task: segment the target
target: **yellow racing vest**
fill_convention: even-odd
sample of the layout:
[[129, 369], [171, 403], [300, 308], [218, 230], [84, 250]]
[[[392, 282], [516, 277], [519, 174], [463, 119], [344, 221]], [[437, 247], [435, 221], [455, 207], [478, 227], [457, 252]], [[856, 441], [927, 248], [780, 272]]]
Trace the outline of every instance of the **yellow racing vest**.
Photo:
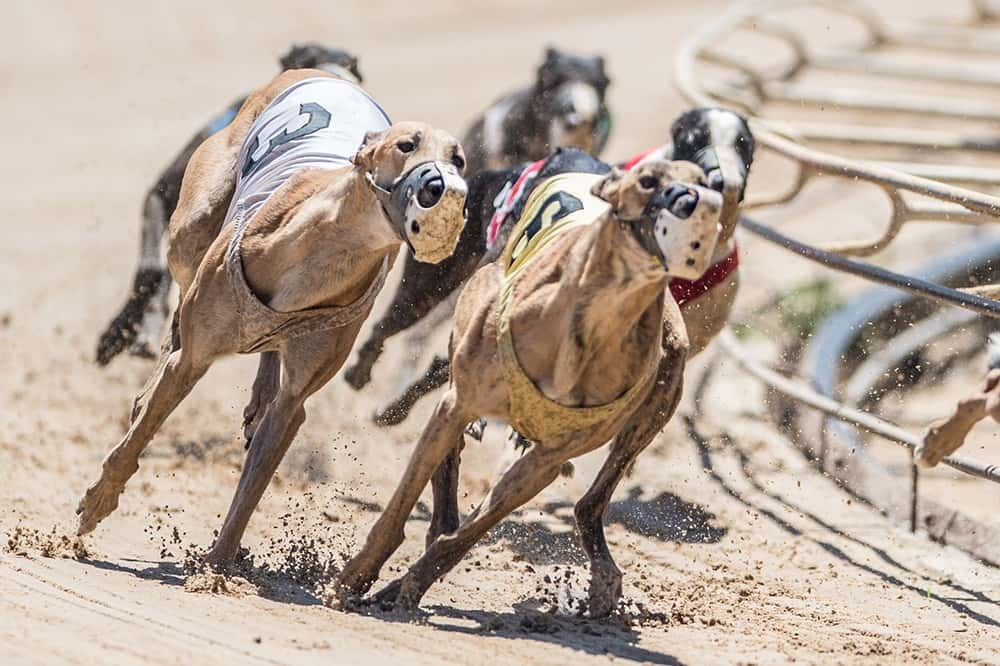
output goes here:
[[567, 230], [593, 223], [609, 209], [608, 203], [591, 194], [592, 187], [603, 176], [583, 173], [567, 173], [551, 177], [536, 187], [527, 199], [524, 209], [510, 236], [501, 259], [505, 271], [498, 306], [497, 339], [501, 365], [510, 405], [510, 426], [532, 441], [546, 441], [559, 434], [586, 429], [600, 424], [618, 413], [647, 389], [655, 374], [660, 353], [659, 343], [652, 348], [645, 375], [623, 394], [610, 403], [593, 406], [567, 406], [548, 398], [525, 372], [519, 361], [514, 347], [509, 318], [515, 284], [518, 276], [552, 241]]

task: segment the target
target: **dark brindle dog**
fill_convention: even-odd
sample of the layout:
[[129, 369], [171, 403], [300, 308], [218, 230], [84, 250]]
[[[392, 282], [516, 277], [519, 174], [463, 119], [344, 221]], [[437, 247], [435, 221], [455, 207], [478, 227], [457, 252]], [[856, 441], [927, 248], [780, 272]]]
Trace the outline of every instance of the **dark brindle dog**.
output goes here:
[[[227, 126], [236, 116], [247, 98], [242, 97], [198, 131], [162, 173], [145, 198], [142, 216], [139, 264], [134, 276], [132, 290], [125, 304], [100, 337], [96, 357], [99, 365], [105, 365], [127, 347], [133, 355], [153, 358], [157, 351], [169, 310], [168, 298], [171, 282], [162, 243], [169, 221], [178, 203], [182, 177], [195, 150], [208, 138]], [[321, 69], [358, 83], [362, 82], [356, 57], [344, 50], [327, 48], [317, 44], [311, 43], [293, 46], [279, 61], [282, 69]]]
[[[485, 169], [504, 170], [525, 162], [543, 159], [557, 147], [574, 147], [598, 157], [607, 142], [612, 119], [604, 100], [609, 83], [602, 56], [577, 56], [549, 48], [533, 85], [500, 98], [475, 121], [462, 141], [468, 156], [467, 173], [472, 176]], [[380, 319], [360, 351], [357, 362], [346, 371], [345, 377], [351, 386], [359, 390], [370, 381], [371, 370], [387, 339], [412, 326], [459, 286], [477, 267], [485, 249], [483, 230], [478, 224], [468, 224], [453, 258], [431, 269], [406, 257], [401, 283], [389, 312]], [[443, 313], [450, 316], [450, 308]]]
[[[712, 188], [724, 194], [723, 227], [712, 269], [699, 281], [672, 280], [671, 290], [679, 304], [688, 330], [692, 356], [701, 351], [721, 329], [728, 319], [738, 285], [738, 258], [733, 237], [755, 147], [753, 136], [745, 120], [737, 114], [725, 110], [704, 108], [686, 111], [672, 124], [671, 141], [634, 157], [623, 164], [627, 170], [651, 159], [678, 159], [696, 163], [703, 169]], [[360, 350], [357, 360], [345, 376], [356, 389], [367, 383], [372, 368], [388, 338], [415, 325], [468, 279], [478, 266], [492, 261], [505, 243], [511, 220], [517, 217], [517, 205], [523, 198], [513, 197], [514, 205], [498, 220], [496, 199], [503, 190], [509, 191], [528, 167], [523, 164], [512, 169], [483, 172], [471, 180], [467, 204], [469, 216], [459, 247], [451, 257], [436, 266], [407, 261], [403, 281], [397, 289], [391, 304]], [[418, 398], [448, 382], [449, 371], [447, 358], [439, 355], [420, 379], [406, 389], [398, 400], [375, 418], [380, 425], [392, 425], [403, 421]]]

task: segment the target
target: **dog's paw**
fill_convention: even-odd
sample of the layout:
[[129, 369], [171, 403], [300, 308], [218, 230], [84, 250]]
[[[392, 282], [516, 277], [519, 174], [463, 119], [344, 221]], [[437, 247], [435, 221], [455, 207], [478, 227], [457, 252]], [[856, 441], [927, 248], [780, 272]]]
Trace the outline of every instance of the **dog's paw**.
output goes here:
[[611, 562], [596, 562], [592, 564], [588, 600], [589, 613], [592, 618], [603, 618], [609, 616], [616, 608], [622, 596], [622, 575], [619, 569]]
[[123, 484], [112, 482], [103, 477], [88, 488], [84, 496], [80, 501], [76, 511], [79, 517], [77, 535], [82, 536], [94, 530], [98, 524], [118, 507], [119, 498], [124, 488]]
[[130, 342], [123, 333], [121, 329], [116, 326], [113, 326], [102, 334], [99, 340], [96, 352], [96, 361], [98, 365], [105, 366], [109, 364], [111, 360], [123, 351]]
[[345, 371], [344, 377], [346, 382], [355, 390], [359, 390], [369, 383], [371, 379], [371, 368], [359, 362], [353, 365]]

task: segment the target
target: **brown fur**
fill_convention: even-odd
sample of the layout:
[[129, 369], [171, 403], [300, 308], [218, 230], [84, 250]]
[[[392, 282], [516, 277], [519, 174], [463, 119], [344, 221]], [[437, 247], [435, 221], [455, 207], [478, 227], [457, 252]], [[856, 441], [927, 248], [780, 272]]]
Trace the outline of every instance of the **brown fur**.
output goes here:
[[931, 425], [922, 443], [915, 452], [915, 460], [923, 467], [928, 468], [933, 467], [962, 446], [973, 427], [980, 421], [989, 417], [1000, 423], [1000, 369], [992, 369], [988, 374], [982, 387], [974, 393], [958, 402], [952, 415]]
[[[296, 174], [249, 220], [241, 249], [246, 280], [259, 298], [274, 310], [289, 312], [329, 305], [344, 305], [361, 297], [387, 257], [394, 258], [403, 240], [389, 222], [365, 177], [371, 171], [382, 182], [389, 182], [414, 165], [427, 160], [450, 160], [462, 150], [452, 136], [420, 123], [399, 123], [367, 142], [352, 165], [332, 170], [309, 169]], [[159, 367], [135, 402], [130, 429], [104, 461], [101, 477], [87, 491], [79, 505], [79, 534], [87, 533], [115, 509], [127, 481], [138, 469], [139, 456], [164, 420], [217, 358], [239, 351], [233, 331], [239, 324], [234, 292], [226, 272], [225, 257], [234, 225], [221, 229], [235, 187], [239, 151], [255, 119], [274, 98], [298, 80], [327, 75], [314, 69], [285, 72], [249, 97], [231, 126], [205, 141], [193, 155], [183, 179], [179, 204], [170, 222], [168, 257], [171, 272], [181, 288], [171, 339], [164, 344]], [[284, 340], [277, 351], [263, 354], [252, 398], [245, 414], [250, 451], [233, 501], [218, 538], [207, 559], [210, 564], [223, 567], [234, 559], [246, 524], [301, 423], [305, 420], [304, 401], [338, 371], [350, 351], [364, 317], [342, 327]], [[418, 149], [404, 155], [396, 149], [397, 142], [421, 134]]]
[[[549, 484], [566, 461], [595, 449], [619, 434], [596, 480], [577, 505], [576, 516], [582, 542], [591, 562], [590, 613], [600, 617], [612, 611], [621, 596], [621, 576], [604, 539], [602, 518], [618, 481], [649, 441], [620, 435], [632, 425], [637, 409], [649, 396], [643, 392], [605, 421], [586, 429], [563, 433], [535, 444], [503, 474], [481, 505], [459, 525], [456, 500], [458, 458], [465, 424], [484, 415], [510, 421], [510, 406], [497, 346], [497, 308], [504, 270], [499, 262], [477, 270], [463, 291], [456, 306], [451, 345], [452, 382], [426, 426], [393, 497], [370, 532], [362, 551], [348, 563], [339, 582], [341, 599], [350, 601], [371, 587], [384, 563], [402, 541], [404, 523], [426, 483], [434, 477], [435, 512], [426, 552], [401, 579], [389, 585], [374, 599], [413, 609], [433, 582], [447, 573], [486, 531]], [[608, 403], [648, 376], [650, 345], [663, 345], [650, 387], [660, 397], [668, 419], [679, 401], [688, 342], [678, 307], [666, 291], [668, 277], [619, 220], [639, 215], [651, 193], [638, 191], [639, 178], [654, 172], [665, 181], [683, 171], [673, 163], [653, 162], [627, 174], [612, 173], [593, 189], [615, 207], [595, 223], [565, 232], [541, 252], [519, 275], [510, 318], [517, 354], [524, 371], [549, 398], [565, 405], [583, 406]]]

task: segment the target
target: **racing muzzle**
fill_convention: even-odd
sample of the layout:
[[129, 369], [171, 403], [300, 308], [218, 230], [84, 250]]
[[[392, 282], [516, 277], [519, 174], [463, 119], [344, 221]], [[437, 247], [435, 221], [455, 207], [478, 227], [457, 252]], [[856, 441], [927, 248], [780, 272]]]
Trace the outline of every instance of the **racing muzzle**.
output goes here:
[[643, 222], [638, 230], [642, 234], [649, 234], [662, 262], [665, 271], [671, 276], [691, 280], [698, 279], [709, 267], [722, 228], [720, 221], [723, 204], [723, 196], [710, 188], [675, 182], [657, 192], [647, 205], [641, 218]]
[[702, 168], [712, 189], [722, 194], [724, 202], [722, 225], [726, 230], [734, 228], [739, 215], [739, 208], [744, 198], [748, 169], [734, 148], [727, 145], [721, 146], [709, 146], [698, 151], [694, 157], [694, 162]]
[[418, 262], [439, 263], [453, 253], [465, 224], [465, 201], [468, 190], [466, 183], [454, 165], [439, 161], [427, 161], [419, 164], [400, 176], [388, 189], [381, 187], [369, 176], [370, 181], [391, 223], [395, 227], [401, 238], [407, 242]]

